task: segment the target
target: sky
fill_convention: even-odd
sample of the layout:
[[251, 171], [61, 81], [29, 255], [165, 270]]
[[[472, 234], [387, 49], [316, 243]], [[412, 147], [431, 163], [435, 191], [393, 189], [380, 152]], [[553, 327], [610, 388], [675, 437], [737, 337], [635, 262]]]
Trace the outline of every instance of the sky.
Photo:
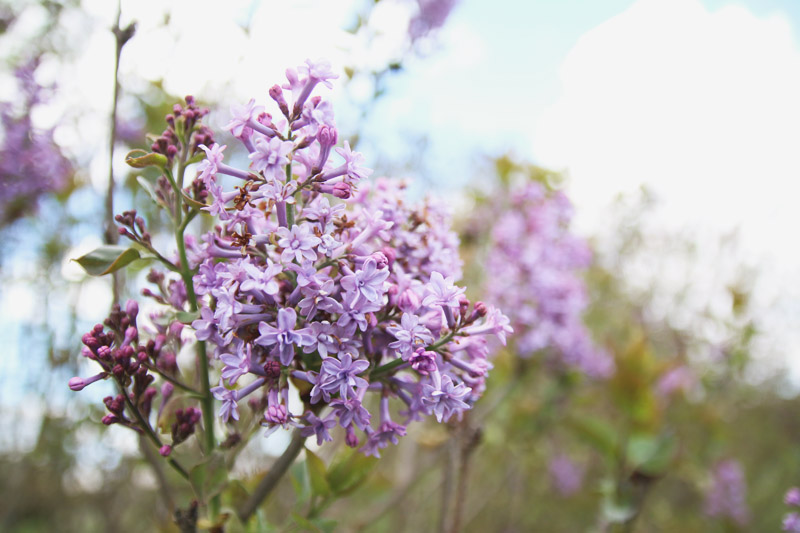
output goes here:
[[[737, 259], [763, 272], [755, 289], [768, 341], [784, 357], [797, 360], [792, 372], [800, 379], [800, 319], [800, 251], [795, 238], [800, 212], [794, 205], [799, 192], [800, 94], [800, 3], [793, 0], [461, 0], [443, 29], [387, 83], [388, 94], [376, 103], [363, 125], [364, 155], [380, 169], [408, 161], [407, 171], [442, 192], [474, 182], [487, 157], [507, 153], [568, 174], [568, 193], [576, 205], [576, 230], [587, 236], [603, 235], [614, 198], [647, 186], [659, 201], [649, 228], [689, 232], [706, 249], [713, 251], [720, 236], [736, 231], [740, 241]], [[228, 0], [224, 8], [212, 0], [122, 0], [122, 23], [137, 20], [137, 36], [124, 48], [120, 75], [123, 86], [137, 91], [148, 81], [163, 79], [166, 90], [221, 103], [209, 117], [213, 126], [225, 124], [227, 106], [257, 97], [265, 102], [267, 88], [282, 78], [283, 70], [308, 58], [326, 57], [337, 71], [354, 64], [362, 68], [381, 64], [402, 51], [410, 0], [382, 0], [370, 18], [375, 38], [369, 46], [344, 30], [367, 0]], [[89, 18], [76, 18], [72, 29], [85, 45], [67, 69], [45, 63], [39, 73], [43, 81], [59, 81], [60, 98], [34, 118], [43, 126], [56, 117], [73, 114], [74, 124], [57, 129], [57, 141], [76, 153], [105, 154], [105, 132], [111, 100], [113, 40], [108, 30], [114, 19], [117, 2], [85, 0]], [[735, 268], [722, 269], [711, 252], [697, 275], [695, 306], [702, 307], [738, 274]], [[82, 319], [94, 320], [104, 296], [102, 283], [86, 287], [79, 301]], [[354, 104], [333, 93], [341, 130], [355, 129]], [[104, 154], [90, 158], [89, 176], [98, 191], [102, 190], [108, 164]], [[643, 282], [663, 283], [665, 291], [685, 280], [642, 270], [632, 273]], [[8, 319], [9, 302], [25, 301], [18, 289], [4, 291], [0, 320]], [[89, 237], [72, 253], [74, 257], [100, 243]], [[82, 274], [67, 262], [62, 273], [71, 280]], [[354, 82], [348, 97], [358, 102], [360, 85]], [[0, 96], [9, 88], [0, 81]]]

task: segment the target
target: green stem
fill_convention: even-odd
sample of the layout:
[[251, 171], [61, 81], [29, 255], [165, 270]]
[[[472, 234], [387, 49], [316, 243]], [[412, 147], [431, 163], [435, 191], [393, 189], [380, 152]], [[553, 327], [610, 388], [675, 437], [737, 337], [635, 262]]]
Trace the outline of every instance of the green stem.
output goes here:
[[396, 368], [401, 365], [407, 363], [402, 359], [396, 359], [392, 361], [374, 369], [370, 374], [370, 379], [373, 380], [379, 378], [384, 375], [389, 373]]
[[[177, 179], [172, 178], [171, 173], [167, 172], [168, 177], [176, 193], [176, 230], [175, 234], [180, 260], [181, 275], [186, 289], [190, 310], [195, 313], [198, 309], [197, 297], [194, 289], [191, 269], [190, 269], [186, 252], [184, 233], [196, 210], [188, 214], [184, 221], [182, 208], [183, 200], [182, 192], [191, 131], [184, 132], [177, 171]], [[214, 433], [214, 400], [210, 390], [210, 378], [209, 365], [205, 342], [199, 340], [197, 344], [200, 371], [201, 407], [205, 432], [205, 453], [207, 457], [213, 453], [216, 443]], [[220, 498], [216, 496], [210, 500], [209, 511], [209, 518], [213, 521], [219, 513], [220, 507]]]
[[[163, 444], [139, 411], [131, 401], [126, 391], [122, 388], [122, 395], [124, 398], [129, 410], [136, 418], [140, 426], [145, 432], [145, 433], [156, 446], [160, 450]], [[168, 458], [167, 461], [184, 479], [189, 480], [189, 474], [174, 458]]]
[[[287, 224], [290, 230], [294, 226], [295, 222], [295, 217], [294, 208], [293, 204], [287, 202], [286, 207], [287, 220]], [[290, 183], [292, 176], [291, 167], [291, 163], [286, 165], [286, 184]]]

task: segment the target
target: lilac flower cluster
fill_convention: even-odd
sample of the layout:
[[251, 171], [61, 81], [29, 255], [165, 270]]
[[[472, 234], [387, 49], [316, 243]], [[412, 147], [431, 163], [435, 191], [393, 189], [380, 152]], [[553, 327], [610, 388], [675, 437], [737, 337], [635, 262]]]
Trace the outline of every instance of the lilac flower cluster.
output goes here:
[[[204, 113], [187, 97], [187, 108], [177, 107], [167, 130], [154, 144], [147, 160], [165, 166], [165, 175], [156, 192], [162, 204], [179, 206], [171, 214], [178, 223], [202, 211], [220, 223], [198, 241], [187, 235], [179, 244], [178, 258], [168, 259], [154, 250], [143, 220], [130, 211], [117, 218], [121, 233], [157, 256], [181, 277], [151, 272], [149, 279], [160, 290], [143, 292], [171, 309], [172, 318], [197, 310], [191, 326], [219, 379], [210, 392], [219, 405], [218, 416], [236, 434], [242, 400], [264, 413], [261, 422], [268, 434], [277, 429], [295, 427], [319, 444], [333, 439], [332, 430], [339, 425], [347, 444], [375, 457], [390, 443], [397, 443], [410, 422], [432, 414], [440, 423], [459, 416], [481, 396], [489, 369], [487, 336], [498, 336], [502, 342], [511, 330], [508, 319], [498, 310], [481, 302], [471, 303], [456, 282], [461, 273], [457, 236], [451, 231], [449, 213], [431, 200], [414, 206], [403, 201], [403, 183], [380, 179], [372, 185], [365, 182], [371, 171], [363, 166], [364, 158], [344, 141], [340, 147], [331, 104], [313, 94], [318, 85], [330, 86], [335, 76], [326, 63], [308, 61], [297, 69], [287, 69], [287, 83], [268, 90], [280, 113], [274, 118], [254, 101], [234, 107], [226, 129], [246, 147], [250, 164], [245, 170], [225, 163], [224, 147], [213, 142], [213, 134], [201, 122]], [[174, 368], [159, 368], [160, 354], [151, 355], [118, 336], [102, 340], [113, 357], [128, 357], [157, 370], [172, 383], [180, 383]], [[173, 158], [185, 158], [196, 150], [200, 154], [196, 180], [186, 189], [169, 171]], [[186, 435], [200, 417], [184, 414], [173, 432], [173, 445]], [[302, 410], [290, 406], [289, 397], [296, 392], [304, 404]], [[95, 356], [106, 374], [113, 371], [111, 361]], [[179, 335], [183, 325], [174, 319], [166, 327]], [[236, 186], [228, 191], [222, 176], [235, 179]], [[129, 373], [123, 364], [123, 385]]]
[[705, 513], [709, 516], [730, 519], [740, 525], [746, 525], [749, 521], [750, 515], [746, 501], [746, 485], [743, 471], [739, 462], [732, 459], [727, 459], [716, 464], [712, 471], [711, 484], [706, 493], [705, 500]]
[[418, 11], [412, 18], [409, 23], [408, 33], [412, 40], [414, 41], [443, 26], [458, 0], [417, 0], [418, 7]]
[[585, 472], [584, 467], [571, 459], [566, 454], [558, 453], [550, 459], [548, 466], [548, 472], [550, 476], [551, 484], [562, 497], [568, 497], [573, 495], [580, 491], [583, 485], [583, 481]]
[[12, 221], [35, 210], [37, 201], [43, 194], [62, 190], [66, 187], [73, 172], [72, 166], [53, 140], [53, 131], [37, 131], [32, 124], [31, 110], [43, 102], [44, 88], [34, 80], [34, 73], [38, 62], [34, 60], [16, 68], [15, 74], [20, 90], [21, 102], [0, 102], [0, 122], [2, 126], [0, 152], [0, 226]]
[[[785, 514], [782, 524], [782, 530], [791, 533], [800, 533], [800, 513], [793, 511]], [[800, 488], [794, 487], [788, 490], [784, 497], [784, 503], [792, 508], [796, 508], [800, 507]]]
[[[208, 157], [200, 164], [199, 177], [214, 199], [205, 209], [223, 222], [197, 245], [193, 259], [199, 267], [193, 283], [202, 296], [201, 317], [193, 323], [198, 339], [211, 343], [223, 374], [213, 394], [222, 404], [219, 414], [224, 421], [238, 420], [238, 403], [249, 394], [262, 394], [268, 403], [263, 422], [270, 431], [295, 425], [319, 443], [333, 439], [330, 432], [338, 424], [344, 431], [346, 444], [372, 455], [405, 434], [408, 422], [432, 414], [441, 422], [460, 415], [481, 395], [488, 370], [486, 334], [502, 336], [511, 329], [501, 312], [479, 302], [472, 306], [455, 282], [461, 275], [457, 236], [449, 229], [449, 215], [431, 201], [414, 207], [403, 202], [403, 184], [380, 179], [373, 187], [362, 181], [372, 172], [363, 166], [363, 156], [351, 149], [347, 141], [337, 148], [338, 136], [330, 103], [311, 95], [317, 85], [329, 85], [334, 76], [326, 63], [309, 61], [296, 70], [287, 70], [287, 83], [269, 90], [283, 117], [276, 120], [254, 101], [232, 108], [232, 119], [226, 128], [248, 149], [250, 164], [246, 171], [224, 164], [223, 145], [202, 146]], [[288, 398], [292, 382], [303, 395], [305, 412], [290, 412]], [[216, 179], [221, 173], [242, 180], [234, 191], [225, 191]], [[391, 400], [397, 400], [402, 424], [391, 419]], [[377, 412], [370, 412], [366, 392], [376, 395]]]
[[[138, 305], [135, 301], [129, 300], [124, 310], [116, 304], [107, 319], [82, 337], [83, 346], [82, 355], [98, 364], [102, 370], [89, 378], [74, 377], [69, 382], [69, 387], [76, 392], [95, 382], [110, 378], [117, 382], [120, 392], [117, 396], [103, 399], [109, 413], [102, 419], [105, 425], [120, 424], [140, 432], [151, 431], [149, 423], [143, 424], [151, 415], [153, 401], [159, 391], [153, 384], [156, 374], [160, 374], [166, 380], [161, 388], [161, 403], [157, 418], [161, 419], [165, 404], [170, 398], [174, 389], [170, 380], [178, 375], [176, 355], [183, 343], [179, 337], [183, 326], [179, 323], [172, 323], [170, 327], [158, 326], [158, 316], [153, 317], [158, 328], [147, 342], [140, 339], [140, 330], [137, 325]], [[199, 411], [192, 407], [176, 412], [176, 421], [172, 428], [173, 445], [181, 443], [192, 434], [199, 419]], [[125, 413], [126, 409], [135, 418], [131, 419]], [[168, 455], [167, 449], [162, 448], [162, 453]]]
[[582, 321], [582, 314], [587, 305], [585, 286], [579, 273], [591, 263], [591, 253], [586, 243], [570, 233], [568, 227], [572, 214], [572, 205], [562, 192], [548, 192], [541, 184], [533, 182], [513, 192], [508, 205], [492, 207], [501, 213], [493, 226], [487, 264], [488, 296], [509, 313], [515, 332], [514, 340], [517, 353], [526, 358], [545, 348], [555, 350], [567, 365], [578, 368], [591, 377], [605, 377], [613, 372], [613, 360], [609, 354], [595, 346], [587, 329]]

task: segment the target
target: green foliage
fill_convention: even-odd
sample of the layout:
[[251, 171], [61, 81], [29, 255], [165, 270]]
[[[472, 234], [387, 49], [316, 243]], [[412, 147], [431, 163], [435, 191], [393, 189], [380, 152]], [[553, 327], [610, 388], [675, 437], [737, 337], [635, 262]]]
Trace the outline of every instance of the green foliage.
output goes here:
[[93, 276], [101, 276], [106, 275], [121, 269], [136, 260], [141, 258], [139, 251], [132, 247], [126, 247], [114, 245], [104, 245], [74, 260], [76, 262], [82, 266], [87, 273]]

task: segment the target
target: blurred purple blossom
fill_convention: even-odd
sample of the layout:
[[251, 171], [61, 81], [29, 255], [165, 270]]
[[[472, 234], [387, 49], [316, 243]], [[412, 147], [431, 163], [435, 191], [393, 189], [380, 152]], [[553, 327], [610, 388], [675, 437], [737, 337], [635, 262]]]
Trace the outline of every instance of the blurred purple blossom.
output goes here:
[[739, 462], [733, 459], [729, 459], [718, 462], [711, 471], [711, 483], [705, 495], [704, 509], [706, 514], [712, 517], [727, 518], [742, 526], [746, 525], [750, 519], [750, 514], [746, 500], [747, 488], [743, 470]]

